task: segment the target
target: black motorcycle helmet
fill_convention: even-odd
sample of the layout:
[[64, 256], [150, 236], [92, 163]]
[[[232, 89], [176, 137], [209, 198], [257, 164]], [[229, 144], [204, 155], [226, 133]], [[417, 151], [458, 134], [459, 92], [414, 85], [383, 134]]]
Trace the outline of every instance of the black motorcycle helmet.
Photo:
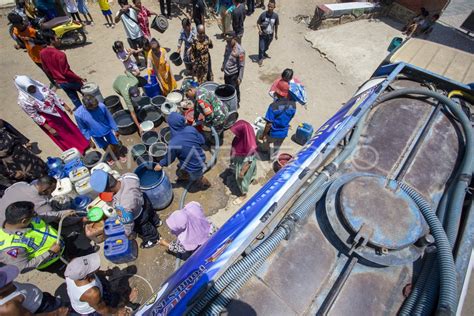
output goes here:
[[15, 12], [10, 12], [7, 17], [9, 24], [16, 25], [20, 25], [24, 24], [24, 20], [22, 16], [19, 14]]

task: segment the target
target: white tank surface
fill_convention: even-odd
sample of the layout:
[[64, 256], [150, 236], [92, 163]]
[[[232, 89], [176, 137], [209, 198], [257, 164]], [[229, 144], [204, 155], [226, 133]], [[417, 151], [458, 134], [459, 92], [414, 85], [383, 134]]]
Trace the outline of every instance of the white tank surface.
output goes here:
[[82, 156], [79, 151], [75, 148], [70, 148], [62, 153], [60, 157], [63, 162], [66, 163], [77, 159], [81, 159], [82, 157]]
[[90, 177], [87, 177], [79, 181], [74, 184], [76, 191], [79, 195], [86, 195], [92, 197], [90, 198], [94, 198], [98, 195], [97, 194], [93, 189], [90, 184]]
[[106, 163], [103, 162], [98, 164], [91, 169], [91, 173], [92, 173], [96, 170], [102, 170], [108, 173], [110, 173], [112, 170], [110, 166]]

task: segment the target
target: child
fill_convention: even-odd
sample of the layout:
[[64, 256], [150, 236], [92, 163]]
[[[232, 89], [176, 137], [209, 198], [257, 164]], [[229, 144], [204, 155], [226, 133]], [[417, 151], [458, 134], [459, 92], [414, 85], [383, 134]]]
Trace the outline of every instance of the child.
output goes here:
[[64, 3], [66, 7], [66, 10], [71, 16], [74, 21], [82, 23], [81, 19], [78, 12], [78, 8], [77, 4], [75, 0], [64, 0]]
[[112, 12], [110, 8], [110, 4], [109, 4], [108, 0], [99, 0], [99, 5], [102, 12], [105, 17], [107, 23], [107, 27], [111, 26], [113, 29], [115, 26], [115, 24], [112, 17]]
[[136, 54], [142, 52], [142, 49], [136, 49], [138, 50], [130, 49], [125, 49], [122, 41], [116, 41], [115, 43], [114, 41], [113, 49], [116, 54], [116, 55], [120, 61], [124, 64], [126, 71], [128, 71], [134, 75], [134, 76], [138, 76], [140, 75], [140, 71], [136, 63], [136, 62], [131, 59], [132, 54]]
[[[80, 13], [84, 16], [85, 22], [86, 23], [91, 25], [92, 27], [94, 24], [94, 22], [92, 17], [88, 9], [86, 2], [86, 0], [77, 0], [77, 2], [79, 13]], [[90, 22], [89, 23], [88, 16], [90, 20]]]

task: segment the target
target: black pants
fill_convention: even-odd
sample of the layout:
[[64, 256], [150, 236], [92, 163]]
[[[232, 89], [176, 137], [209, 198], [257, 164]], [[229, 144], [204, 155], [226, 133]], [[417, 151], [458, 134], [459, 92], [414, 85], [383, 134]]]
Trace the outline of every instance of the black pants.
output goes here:
[[134, 230], [142, 239], [144, 243], [151, 241], [157, 241], [159, 238], [159, 234], [157, 228], [156, 228], [159, 224], [160, 220], [147, 196], [144, 193], [144, 203], [142, 212], [140, 216], [134, 220]]
[[40, 307], [36, 310], [35, 314], [43, 313], [47, 313], [55, 311], [63, 305], [60, 299], [55, 297], [49, 293], [45, 292], [43, 292], [43, 296]]
[[254, 13], [255, 9], [255, 0], [247, 0], [247, 13], [250, 15]]
[[262, 60], [270, 45], [273, 39], [273, 34], [265, 34], [263, 35], [259, 35], [259, 57], [258, 55], [259, 60]]
[[225, 84], [228, 84], [234, 87], [236, 90], [238, 102], [240, 105], [240, 90], [238, 82], [239, 77], [239, 73], [238, 73], [231, 75], [226, 75], [225, 73], [224, 78]]
[[[161, 14], [169, 17], [171, 14], [171, 0], [166, 0], [166, 11], [165, 8], [165, 0], [160, 0], [160, 8]], [[167, 11], [167, 13], [164, 12]]]

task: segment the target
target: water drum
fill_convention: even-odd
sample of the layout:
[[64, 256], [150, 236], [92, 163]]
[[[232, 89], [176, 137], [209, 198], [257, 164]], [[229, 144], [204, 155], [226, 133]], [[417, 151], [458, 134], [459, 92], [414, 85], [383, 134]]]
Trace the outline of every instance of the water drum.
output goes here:
[[151, 104], [156, 107], [161, 111], [161, 108], [162, 104], [166, 102], [166, 97], [159, 95], [160, 96], [153, 97], [151, 100]]
[[98, 101], [103, 103], [104, 101], [104, 99], [102, 95], [99, 86], [95, 83], [91, 82], [87, 82], [89, 83], [84, 84], [81, 89], [82, 94], [89, 94], [94, 96]]
[[147, 153], [147, 147], [143, 144], [137, 144], [133, 146], [131, 150], [132, 157], [136, 162], [137, 160], [137, 159]]
[[169, 127], [164, 127], [159, 131], [160, 139], [160, 140], [166, 144], [168, 144], [171, 139], [171, 131]]
[[107, 108], [111, 114], [123, 109], [120, 99], [117, 95], [112, 95], [110, 96], [109, 96], [104, 99], [104, 103]]
[[235, 124], [239, 117], [238, 112], [238, 101], [236, 91], [234, 87], [230, 85], [220, 85], [215, 89], [215, 94], [218, 98], [228, 109], [228, 113], [224, 125], [224, 129], [228, 129]]
[[151, 98], [147, 96], [138, 96], [136, 97], [131, 97], [132, 103], [136, 112], [139, 112], [142, 108], [151, 104]]
[[166, 144], [162, 142], [156, 142], [150, 146], [149, 151], [150, 156], [152, 157], [155, 162], [158, 162], [166, 156], [167, 152], [168, 149]]
[[98, 151], [90, 151], [86, 153], [83, 159], [84, 165], [88, 168], [92, 168], [94, 167], [101, 162], [102, 156], [102, 154]]
[[206, 89], [206, 90], [211, 92], [215, 92], [215, 91], [219, 85], [218, 83], [210, 81], [208, 81], [203, 83], [198, 87], [201, 88]]
[[164, 33], [167, 29], [169, 25], [168, 21], [166, 17], [162, 15], [158, 15], [160, 16], [157, 16], [152, 20], [151, 27], [161, 33]]
[[134, 173], [140, 178], [140, 188], [143, 193], [145, 193], [150, 200], [155, 210], [163, 209], [170, 205], [173, 199], [173, 193], [172, 186], [167, 176], [163, 170], [159, 171], [155, 171], [154, 168], [157, 164], [155, 163], [144, 163], [135, 168]]
[[145, 93], [148, 97], [152, 98], [156, 96], [161, 94], [161, 90], [158, 82], [156, 76], [152, 75], [151, 78], [151, 82], [152, 83], [148, 84], [148, 76], [144, 76], [144, 77], [147, 81], [147, 85], [146, 83], [143, 87]]

